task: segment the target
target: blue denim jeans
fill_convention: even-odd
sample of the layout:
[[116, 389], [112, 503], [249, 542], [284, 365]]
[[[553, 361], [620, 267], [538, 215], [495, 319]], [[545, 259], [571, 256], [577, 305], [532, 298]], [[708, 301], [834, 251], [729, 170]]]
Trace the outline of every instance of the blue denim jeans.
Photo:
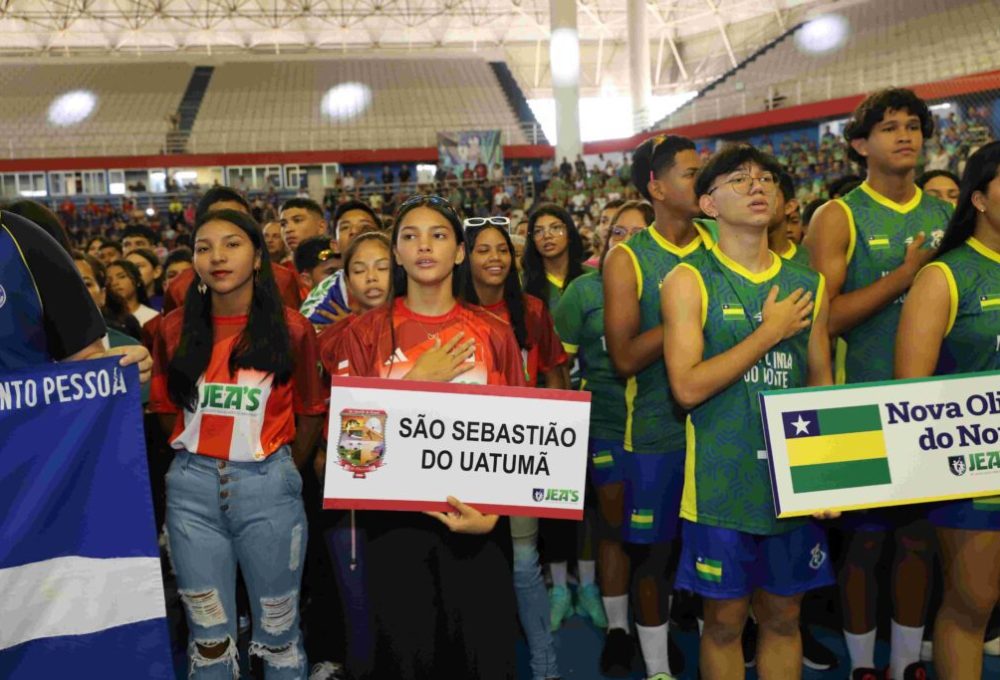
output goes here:
[[[554, 640], [551, 632], [549, 599], [540, 568], [537, 547], [537, 520], [533, 518], [511, 517], [513, 541], [513, 574], [519, 617], [527, 639], [530, 655], [530, 664], [533, 680], [560, 676]], [[534, 533], [529, 533], [530, 522], [534, 522]]]
[[238, 675], [236, 593], [236, 572], [238, 563], [249, 591], [253, 628], [250, 654], [263, 660], [268, 680], [299, 680], [307, 677], [307, 664], [299, 629], [299, 594], [306, 547], [307, 525], [301, 493], [302, 482], [287, 445], [261, 462], [231, 462], [182, 451], [177, 453], [166, 476], [166, 526], [169, 550], [191, 633], [188, 650], [190, 678], [197, 680], [231, 680]]

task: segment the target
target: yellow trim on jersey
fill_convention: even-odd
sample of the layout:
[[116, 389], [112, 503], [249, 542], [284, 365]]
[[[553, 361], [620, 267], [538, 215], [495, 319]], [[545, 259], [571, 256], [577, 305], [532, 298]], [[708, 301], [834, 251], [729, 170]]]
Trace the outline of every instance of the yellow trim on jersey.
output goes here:
[[845, 264], [850, 264], [855, 250], [857, 237], [857, 229], [852, 210], [848, 204], [841, 198], [838, 198], [833, 201], [841, 206], [845, 212], [848, 219], [849, 238], [849, 242], [845, 260]]
[[967, 244], [977, 252], [987, 258], [995, 262], [1000, 263], [1000, 253], [997, 252], [991, 249], [979, 240], [974, 237], [969, 237], [967, 240]]
[[643, 279], [641, 266], [636, 255], [630, 246], [623, 242], [617, 245], [616, 247], [621, 247], [629, 256], [632, 262], [635, 273], [637, 286], [637, 299], [641, 300], [643, 288]]
[[684, 472], [684, 481], [679, 515], [683, 518], [696, 523], [698, 518], [697, 493], [695, 474], [696, 470], [696, 432], [690, 414], [686, 420], [686, 452]]
[[713, 248], [710, 252], [719, 260], [722, 265], [751, 282], [759, 284], [767, 281], [775, 277], [780, 271], [783, 262], [782, 258], [770, 251], [768, 251], [771, 257], [771, 264], [764, 271], [757, 273], [753, 273], [740, 264], [731, 259], [723, 252], [721, 248]]
[[650, 225], [647, 229], [651, 236], [658, 245], [669, 252], [679, 257], [683, 258], [694, 252], [702, 243], [700, 230], [696, 228], [696, 237], [686, 245], [682, 247], [677, 246], [668, 240], [655, 229], [655, 225]]
[[635, 376], [631, 376], [627, 381], [624, 395], [626, 403], [626, 419], [624, 441], [623, 446], [626, 451], [633, 452], [632, 438], [633, 420], [634, 412], [635, 408], [634, 404], [637, 393], [637, 381]]
[[547, 281], [562, 291], [565, 281], [550, 273], [546, 272], [546, 277]]
[[579, 345], [575, 344], [567, 343], [569, 342], [562, 341], [562, 345], [566, 353], [570, 354], [574, 354], [578, 353]]
[[698, 269], [687, 263], [678, 263], [677, 268], [685, 267], [694, 273], [697, 278], [699, 286], [701, 290], [701, 314], [702, 328], [704, 328], [707, 322], [708, 304], [708, 292], [702, 276]]
[[914, 185], [915, 193], [913, 197], [903, 205], [877, 192], [865, 179], [860, 186], [860, 189], [873, 200], [877, 203], [895, 212], [902, 214], [907, 214], [916, 208], [920, 203], [923, 193], [920, 188]]
[[579, 391], [586, 391], [586, 387], [587, 381], [584, 377], [580, 383]]
[[0, 226], [10, 237], [17, 251], [32, 282], [33, 287], [37, 297], [40, 309], [44, 314], [44, 303], [36, 282], [33, 271], [29, 265], [21, 247], [17, 239], [13, 234], [8, 227], [0, 222]]
[[945, 338], [949, 335], [953, 327], [956, 320], [959, 303], [959, 296], [956, 282], [952, 270], [946, 263], [940, 261], [936, 261], [928, 264], [918, 273], [918, 277], [926, 270], [932, 267], [938, 268], [944, 275], [949, 289], [949, 310], [948, 323], [945, 332]]
[[698, 234], [700, 236], [706, 250], [712, 250], [716, 244], [711, 233], [699, 220], [695, 220], [693, 223]]
[[788, 248], [785, 252], [780, 254], [781, 257], [786, 260], [790, 260], [796, 255], [798, 247], [794, 241], [788, 241]]
[[824, 296], [826, 283], [825, 282], [825, 278], [823, 274], [819, 274], [819, 281], [816, 292], [812, 320], [815, 322], [820, 312]]
[[839, 385], [846, 384], [846, 366], [847, 344], [842, 338], [838, 337], [835, 342], [834, 357], [834, 384]]

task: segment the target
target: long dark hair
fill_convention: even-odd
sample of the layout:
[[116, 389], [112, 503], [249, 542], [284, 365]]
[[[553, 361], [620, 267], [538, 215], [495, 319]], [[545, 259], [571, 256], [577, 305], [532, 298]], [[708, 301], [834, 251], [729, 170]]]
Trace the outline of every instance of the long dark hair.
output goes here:
[[[457, 244], [464, 245], [464, 239], [461, 221], [454, 207], [445, 199], [439, 196], [429, 195], [418, 195], [412, 197], [401, 204], [394, 215], [391, 239], [390, 259], [392, 268], [392, 291], [390, 295], [390, 303], [397, 297], [405, 297], [407, 293], [407, 274], [401, 265], [396, 261], [394, 249], [397, 244], [402, 220], [412, 210], [423, 207], [433, 210], [446, 219], [453, 229]], [[461, 297], [459, 277], [452, 275], [452, 287], [453, 295], [457, 298]]]
[[990, 182], [997, 177], [1000, 166], [1000, 140], [986, 144], [968, 158], [961, 181], [959, 199], [937, 253], [938, 258], [966, 242], [975, 230], [977, 210], [972, 202], [972, 195], [977, 191], [985, 193]]
[[[106, 268], [109, 276], [111, 267], [120, 267], [129, 277], [133, 282], [138, 302], [143, 305], [148, 304], [148, 296], [138, 268], [134, 263], [123, 258], [120, 258], [108, 264]], [[108, 293], [109, 298], [116, 298], [109, 286]], [[125, 300], [119, 300], [123, 305]]]
[[163, 295], [163, 280], [165, 268], [161, 263], [157, 255], [151, 250], [143, 248], [139, 248], [130, 252], [130, 255], [135, 254], [146, 260], [154, 270], [159, 266], [161, 269], [161, 275], [153, 280], [154, 295]]
[[107, 288], [107, 275], [105, 266], [100, 260], [80, 250], [75, 250], [71, 253], [74, 260], [86, 263], [92, 270], [96, 284], [105, 291], [105, 303], [102, 309], [100, 310], [107, 326], [138, 340], [142, 337], [141, 324], [124, 308], [124, 303], [115, 296], [108, 293]]
[[465, 259], [459, 267], [459, 277], [463, 299], [472, 304], [481, 305], [475, 286], [471, 264], [471, 252], [475, 247], [478, 237], [488, 229], [493, 229], [502, 235], [511, 255], [511, 263], [503, 287], [503, 299], [506, 305], [515, 337], [521, 349], [528, 349], [524, 300], [517, 270], [514, 260], [515, 249], [511, 238], [507, 230], [488, 224], [480, 227], [472, 227], [466, 230], [466, 239], [469, 249]]
[[[216, 220], [228, 222], [244, 231], [249, 238], [260, 261], [260, 268], [254, 276], [252, 297], [247, 322], [229, 357], [229, 370], [232, 375], [239, 369], [252, 369], [271, 374], [275, 385], [283, 384], [290, 379], [294, 365], [284, 309], [274, 278], [269, 257], [260, 228], [251, 216], [232, 210], [208, 212], [197, 220], [192, 236], [193, 241], [200, 228], [208, 222]], [[183, 309], [183, 326], [180, 343], [170, 363], [168, 373], [168, 394], [174, 403], [191, 411], [196, 410], [198, 399], [198, 381], [208, 367], [214, 343], [211, 291], [199, 292], [197, 284], [189, 286]]]
[[552, 203], [543, 203], [533, 210], [529, 216], [525, 250], [523, 255], [524, 291], [540, 299], [548, 307], [547, 281], [543, 258], [537, 247], [533, 235], [538, 218], [542, 216], [553, 216], [566, 225], [568, 245], [568, 269], [563, 288], [583, 273], [582, 263], [584, 255], [583, 242], [572, 217], [564, 208]]

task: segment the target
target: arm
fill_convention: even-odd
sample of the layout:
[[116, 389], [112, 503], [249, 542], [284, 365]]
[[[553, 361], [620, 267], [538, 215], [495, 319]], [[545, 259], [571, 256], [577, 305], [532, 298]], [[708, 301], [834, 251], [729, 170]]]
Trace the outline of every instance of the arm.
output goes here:
[[811, 294], [797, 290], [780, 302], [776, 302], [778, 287], [772, 287], [763, 310], [763, 323], [741, 342], [730, 349], [707, 360], [703, 360], [704, 342], [702, 315], [703, 294], [697, 274], [688, 267], [678, 266], [665, 280], [661, 290], [661, 308], [664, 320], [664, 353], [671, 389], [678, 403], [688, 411], [735, 382], [773, 347], [786, 337], [790, 337], [810, 324], [812, 307]]
[[321, 435], [325, 418], [321, 415], [299, 415], [296, 419], [296, 435], [292, 445], [292, 456], [296, 466], [300, 469], [304, 467], [310, 455], [315, 449]]
[[545, 372], [545, 387], [549, 389], [568, 389], [570, 384], [569, 377], [568, 364], [563, 363]]
[[625, 248], [616, 247], [608, 253], [603, 270], [605, 309], [605, 334], [609, 355], [616, 370], [622, 378], [631, 377], [654, 362], [661, 356], [664, 340], [663, 326], [659, 326], [640, 334], [640, 312], [636, 273], [630, 254]]
[[819, 308], [810, 333], [808, 348], [808, 386], [824, 386], [833, 384], [830, 344], [830, 336], [828, 331], [829, 311], [830, 306], [828, 296], [823, 292]]
[[840, 204], [830, 200], [817, 211], [803, 244], [809, 252], [811, 266], [826, 277], [828, 293], [830, 297], [829, 331], [832, 336], [839, 336], [860, 324], [902, 295], [910, 286], [919, 268], [933, 256], [933, 251], [922, 249], [925, 237], [920, 234], [907, 249], [904, 261], [899, 267], [869, 285], [849, 293], [841, 293], [847, 270], [847, 257], [850, 238], [850, 225], [848, 216]]
[[909, 378], [926, 377], [934, 374], [943, 340], [949, 331], [952, 320], [951, 315], [955, 313], [948, 276], [944, 269], [945, 265], [937, 263], [924, 269], [916, 279], [903, 307], [896, 338], [894, 374], [895, 378]]

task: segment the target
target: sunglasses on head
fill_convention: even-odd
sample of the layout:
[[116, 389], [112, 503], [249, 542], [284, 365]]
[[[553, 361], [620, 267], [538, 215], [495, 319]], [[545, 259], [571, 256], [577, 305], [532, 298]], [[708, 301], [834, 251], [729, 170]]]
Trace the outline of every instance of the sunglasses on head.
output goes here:
[[498, 227], [509, 232], [511, 222], [509, 218], [501, 216], [495, 216], [493, 217], [478, 217], [468, 218], [463, 221], [463, 230], [467, 230], [471, 228], [475, 228], [484, 227], [488, 225]]
[[331, 249], [325, 249], [320, 251], [317, 255], [317, 262], [325, 262], [330, 259], [334, 259], [339, 257], [339, 253], [336, 252]]

